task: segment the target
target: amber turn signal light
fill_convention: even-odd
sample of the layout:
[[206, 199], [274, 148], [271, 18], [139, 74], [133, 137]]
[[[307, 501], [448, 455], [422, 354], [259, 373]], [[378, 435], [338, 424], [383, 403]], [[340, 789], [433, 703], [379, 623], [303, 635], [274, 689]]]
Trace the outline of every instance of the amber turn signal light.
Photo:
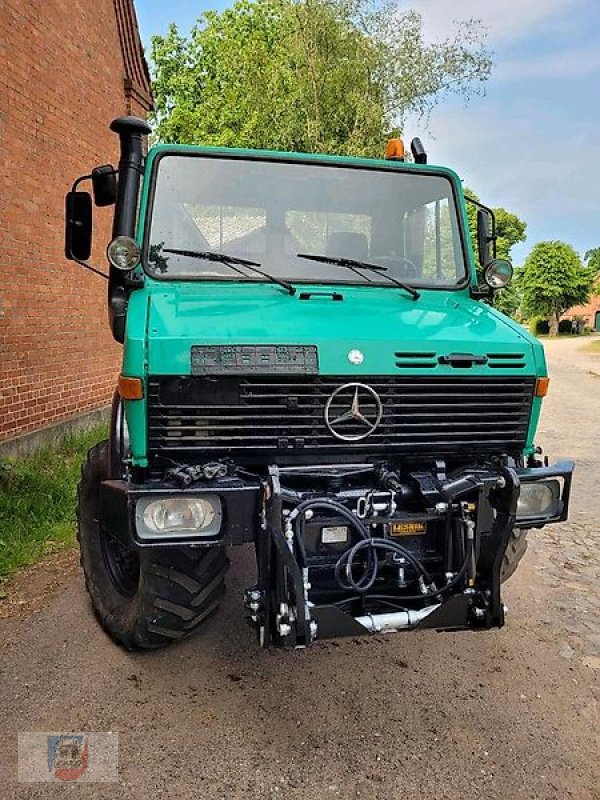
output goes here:
[[405, 150], [403, 140], [399, 138], [388, 139], [386, 148], [386, 152], [385, 156], [386, 160], [395, 159], [400, 160], [404, 160], [405, 154]]
[[120, 374], [118, 381], [118, 392], [121, 398], [125, 400], [137, 400], [143, 398], [143, 383], [141, 379], [136, 377], [127, 377]]
[[549, 386], [550, 378], [548, 377], [541, 377], [536, 379], [535, 394], [536, 397], [544, 397], [547, 395]]

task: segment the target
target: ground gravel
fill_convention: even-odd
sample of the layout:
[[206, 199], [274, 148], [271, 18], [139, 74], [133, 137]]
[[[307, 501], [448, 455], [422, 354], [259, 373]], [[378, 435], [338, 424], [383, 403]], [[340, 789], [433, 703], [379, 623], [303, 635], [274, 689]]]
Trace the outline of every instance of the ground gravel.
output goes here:
[[[49, 798], [71, 796], [95, 798], [301, 799], [358, 798], [378, 800], [425, 797], [431, 800], [600, 799], [600, 751], [598, 733], [600, 690], [600, 553], [598, 473], [598, 394], [600, 390], [600, 357], [580, 352], [578, 339], [547, 343], [552, 382], [538, 437], [551, 457], [574, 456], [578, 462], [571, 522], [532, 534], [528, 555], [504, 592], [510, 609], [506, 628], [488, 633], [437, 634], [430, 632], [323, 643], [306, 652], [260, 652], [242, 618], [241, 591], [252, 579], [252, 554], [235, 550], [228, 597], [220, 613], [209, 624], [205, 635], [162, 652], [144, 655], [124, 653], [105, 637], [91, 615], [78, 570], [71, 559], [62, 560], [62, 580], [50, 564], [48, 590], [44, 592], [44, 568], [17, 579], [10, 592], [21, 592], [6, 619], [0, 620], [0, 797], [5, 798]], [[16, 783], [16, 739], [19, 731], [119, 731], [121, 785], [58, 786]], [[27, 602], [28, 580], [35, 591], [36, 602]]]

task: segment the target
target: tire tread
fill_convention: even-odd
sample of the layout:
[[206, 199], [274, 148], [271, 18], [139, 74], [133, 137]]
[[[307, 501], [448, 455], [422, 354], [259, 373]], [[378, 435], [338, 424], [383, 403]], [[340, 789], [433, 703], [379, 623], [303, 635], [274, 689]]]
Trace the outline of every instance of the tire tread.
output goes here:
[[133, 598], [122, 597], [122, 605], [112, 583], [107, 587], [107, 573], [98, 556], [99, 485], [108, 475], [108, 442], [104, 440], [91, 448], [83, 465], [77, 491], [77, 537], [80, 547], [80, 560], [94, 612], [100, 624], [111, 638], [128, 649], [151, 649], [161, 647], [189, 636], [216, 611], [225, 590], [225, 575], [228, 564], [224, 546], [198, 547], [193, 546], [144, 548], [140, 550], [140, 580], [137, 592]]

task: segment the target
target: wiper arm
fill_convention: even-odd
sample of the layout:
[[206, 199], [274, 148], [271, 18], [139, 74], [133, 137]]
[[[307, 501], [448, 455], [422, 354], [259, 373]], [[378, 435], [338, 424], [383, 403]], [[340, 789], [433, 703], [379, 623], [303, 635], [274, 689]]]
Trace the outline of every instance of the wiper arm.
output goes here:
[[295, 287], [287, 281], [276, 277], [260, 269], [261, 263], [234, 256], [218, 252], [206, 251], [198, 251], [185, 249], [171, 248], [163, 248], [161, 252], [166, 253], [170, 253], [198, 259], [209, 260], [224, 264], [242, 276], [248, 277], [242, 270], [236, 269], [236, 265], [244, 266], [251, 271], [282, 287], [291, 295], [295, 295], [296, 291]]
[[307, 253], [296, 253], [297, 257], [342, 267], [349, 269], [363, 278], [367, 277], [361, 274], [360, 270], [369, 271], [381, 274], [389, 281], [411, 295], [414, 300], [418, 300], [420, 296], [420, 292], [412, 286], [406, 284], [387, 274], [388, 268], [383, 266], [344, 257], [337, 257], [311, 254]]

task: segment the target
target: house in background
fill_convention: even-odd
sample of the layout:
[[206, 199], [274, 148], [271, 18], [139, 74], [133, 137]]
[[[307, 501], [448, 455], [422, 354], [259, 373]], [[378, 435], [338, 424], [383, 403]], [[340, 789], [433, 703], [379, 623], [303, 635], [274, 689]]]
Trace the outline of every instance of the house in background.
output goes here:
[[600, 295], [593, 295], [589, 303], [583, 306], [577, 306], [570, 309], [563, 315], [563, 319], [572, 320], [578, 322], [581, 330], [586, 326], [592, 332], [600, 333]]
[[[0, 141], [0, 244], [3, 256], [0, 265], [0, 449], [6, 451], [21, 445], [24, 434], [81, 419], [110, 403], [120, 365], [120, 347], [114, 343], [107, 324], [105, 280], [64, 259], [64, 196], [75, 177], [89, 172], [93, 166], [118, 162], [118, 141], [107, 128], [112, 119], [125, 113], [143, 116], [153, 108], [150, 83], [132, 0], [79, 0], [76, 4], [22, 0], [2, 0], [0, 7]], [[91, 262], [106, 268], [104, 248], [111, 237], [111, 209], [98, 209], [95, 215], [95, 244]]]

